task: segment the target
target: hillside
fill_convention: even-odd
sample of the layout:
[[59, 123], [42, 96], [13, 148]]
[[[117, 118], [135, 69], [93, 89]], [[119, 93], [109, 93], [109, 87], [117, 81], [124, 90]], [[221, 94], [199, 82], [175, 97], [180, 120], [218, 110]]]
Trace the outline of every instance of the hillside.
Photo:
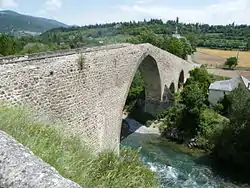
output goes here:
[[32, 35], [39, 34], [51, 29], [61, 27], [68, 27], [67, 25], [57, 21], [49, 19], [44, 18], [36, 17], [20, 14], [16, 12], [7, 10], [3, 10], [5, 11], [0, 11], [0, 33], [11, 33], [17, 35], [25, 35], [30, 34]]
[[[170, 35], [174, 34], [176, 29], [176, 22], [171, 20], [164, 22], [162, 20], [152, 19], [148, 21], [144, 20], [139, 22], [127, 22], [117, 23], [101, 24], [91, 25], [80, 27], [61, 28], [49, 30], [41, 35], [42, 40], [49, 42], [67, 43], [69, 42], [76, 43], [82, 40], [94, 39], [106, 43], [111, 43], [124, 42], [132, 36], [136, 36], [145, 31], [151, 31], [156, 34], [161, 36]], [[230, 50], [233, 49], [239, 49], [245, 50], [250, 49], [250, 25], [238, 25], [234, 24], [224, 25], [212, 25], [195, 23], [191, 24], [183, 23], [178, 23], [179, 32], [181, 35], [186, 37], [192, 44], [194, 46], [213, 48], [226, 49]]]
[[[135, 43], [150, 43], [165, 50], [169, 50], [170, 46], [169, 39], [171, 42], [171, 37], [175, 32], [177, 23], [178, 24], [179, 34], [185, 38], [182, 39], [187, 39], [188, 43], [183, 42], [190, 45], [194, 51], [198, 47], [202, 47], [227, 50], [241, 49], [245, 51], [250, 50], [250, 25], [238, 25], [234, 24], [224, 25], [193, 24], [179, 23], [170, 20], [166, 22], [156, 19], [147, 20], [136, 22], [133, 21], [129, 22], [124, 22], [103, 24], [99, 24], [77, 27], [79, 26], [54, 28], [47, 31], [38, 36], [32, 37], [26, 37], [0, 36], [0, 41], [3, 41], [1, 54], [5, 56], [7, 55], [33, 53], [63, 49], [98, 46], [101, 45], [126, 42]], [[170, 51], [174, 54], [179, 54], [180, 57], [188, 52], [179, 50], [178, 53], [176, 51]], [[37, 18], [40, 22], [45, 20], [41, 18]], [[12, 12], [6, 12], [10, 14], [19, 14]], [[179, 45], [180, 41], [175, 41]], [[49, 20], [50, 23], [55, 21]]]

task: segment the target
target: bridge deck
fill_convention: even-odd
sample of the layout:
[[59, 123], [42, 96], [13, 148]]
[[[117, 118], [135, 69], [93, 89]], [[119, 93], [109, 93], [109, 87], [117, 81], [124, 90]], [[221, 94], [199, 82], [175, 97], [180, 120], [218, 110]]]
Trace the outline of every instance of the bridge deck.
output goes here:
[[44, 52], [31, 54], [24, 55], [8, 56], [4, 57], [0, 57], [0, 65], [3, 64], [11, 64], [20, 62], [38, 60], [48, 58], [58, 57], [71, 55], [81, 53], [85, 53], [99, 51], [107, 50], [118, 49], [122, 48], [127, 47], [134, 44], [125, 43], [121, 43], [119, 44], [115, 44], [99, 46], [95, 47], [85, 48], [79, 48], [67, 50], [61, 50]]

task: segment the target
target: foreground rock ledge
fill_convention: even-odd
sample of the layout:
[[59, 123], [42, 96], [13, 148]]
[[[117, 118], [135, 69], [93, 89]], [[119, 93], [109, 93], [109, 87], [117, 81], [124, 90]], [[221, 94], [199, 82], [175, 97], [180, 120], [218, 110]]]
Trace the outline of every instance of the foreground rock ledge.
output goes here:
[[0, 131], [0, 188], [80, 188], [81, 186], [63, 177], [52, 167], [43, 161], [39, 158], [33, 155], [31, 151], [26, 148], [4, 132]]

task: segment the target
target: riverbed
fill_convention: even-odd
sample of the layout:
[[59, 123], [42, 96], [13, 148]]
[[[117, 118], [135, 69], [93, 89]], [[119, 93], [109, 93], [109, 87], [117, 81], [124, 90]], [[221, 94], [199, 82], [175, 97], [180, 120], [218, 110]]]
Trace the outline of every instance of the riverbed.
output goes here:
[[[238, 185], [223, 177], [219, 175], [214, 173], [211, 167], [204, 162], [201, 155], [194, 156], [174, 149], [167, 144], [168, 141], [160, 137], [159, 132], [154, 129], [148, 129], [144, 126], [137, 126], [137, 130], [121, 142], [121, 147], [125, 147], [140, 148], [140, 156], [142, 161], [148, 168], [156, 173], [161, 184], [162, 188], [215, 188], [226, 187], [230, 188], [249, 187], [248, 185]], [[134, 122], [132, 119], [129, 123]]]

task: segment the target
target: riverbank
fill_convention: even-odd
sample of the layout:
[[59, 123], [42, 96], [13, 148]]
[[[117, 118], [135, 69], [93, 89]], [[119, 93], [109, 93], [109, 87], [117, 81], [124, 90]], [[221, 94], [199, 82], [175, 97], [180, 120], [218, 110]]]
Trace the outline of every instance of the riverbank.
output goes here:
[[126, 123], [127, 129], [129, 132], [128, 136], [132, 134], [137, 134], [135, 133], [146, 135], [155, 135], [152, 137], [158, 138], [158, 144], [161, 144], [172, 149], [173, 150], [178, 152], [182, 152], [189, 155], [193, 156], [197, 156], [199, 157], [207, 155], [207, 153], [203, 150], [195, 148], [191, 148], [184, 144], [180, 144], [169, 139], [163, 138], [158, 127], [158, 125], [153, 122], [152, 123], [149, 127], [145, 126], [133, 119], [129, 118], [125, 115], [124, 114], [123, 119]]
[[[199, 187], [208, 188], [217, 188], [224, 187], [231, 188], [250, 187], [249, 185], [245, 185], [236, 183], [224, 173], [213, 166], [212, 160], [208, 154], [202, 150], [196, 149], [192, 149], [185, 145], [180, 144], [161, 137], [158, 131], [157, 135], [155, 130], [139, 124], [139, 128], [131, 134], [121, 142], [121, 147], [125, 147], [140, 148], [140, 154], [142, 162], [152, 171], [156, 173], [161, 184], [163, 188], [172, 187], [184, 187], [201, 188]], [[131, 120], [130, 123], [135, 123], [135, 120]], [[136, 124], [138, 128], [138, 124], [136, 123]]]
[[[21, 109], [5, 107], [0, 106], [0, 129], [15, 138], [20, 143], [28, 148], [38, 157], [48, 164], [55, 168], [62, 176], [75, 182], [85, 188], [104, 188], [114, 188], [112, 187], [121, 188], [125, 187], [132, 188], [144, 187], [147, 188], [158, 188], [158, 182], [155, 173], [149, 170], [140, 160], [138, 151], [125, 148], [120, 151], [120, 156], [119, 156], [112, 152], [107, 152], [101, 153], [97, 156], [92, 154], [78, 138], [63, 133], [63, 128], [56, 125], [47, 125], [35, 122], [28, 115], [29, 113]], [[12, 176], [18, 176], [18, 167], [17, 169]], [[1, 160], [0, 162], [0, 169], [1, 167]]]

